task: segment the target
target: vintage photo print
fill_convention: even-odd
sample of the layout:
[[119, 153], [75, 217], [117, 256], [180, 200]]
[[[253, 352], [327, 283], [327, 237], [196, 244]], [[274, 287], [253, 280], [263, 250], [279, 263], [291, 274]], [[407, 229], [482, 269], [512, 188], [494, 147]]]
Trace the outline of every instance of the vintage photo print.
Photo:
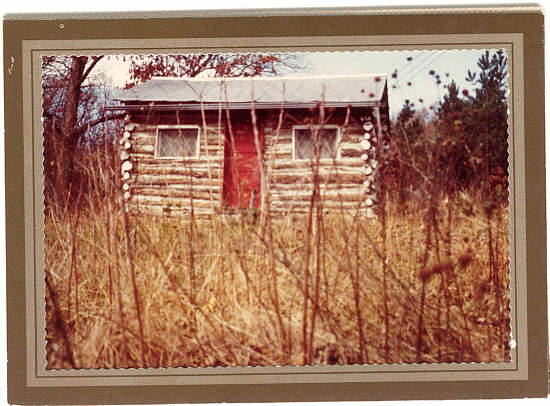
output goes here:
[[108, 54], [41, 54], [44, 230], [45, 330], [46, 370], [208, 367], [253, 367], [397, 364], [506, 363], [512, 360], [509, 174], [509, 67], [507, 50], [498, 47], [483, 49], [452, 49], [371, 51]]

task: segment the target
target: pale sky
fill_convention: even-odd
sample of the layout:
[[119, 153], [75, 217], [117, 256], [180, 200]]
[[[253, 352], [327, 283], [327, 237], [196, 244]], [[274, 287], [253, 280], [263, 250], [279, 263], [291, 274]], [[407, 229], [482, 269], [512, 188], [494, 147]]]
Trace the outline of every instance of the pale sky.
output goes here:
[[[437, 51], [399, 51], [329, 52], [300, 53], [308, 68], [306, 71], [287, 71], [281, 72], [281, 76], [328, 75], [386, 74], [388, 78], [390, 113], [393, 118], [400, 110], [406, 98], [414, 103], [417, 109], [433, 105], [447, 93], [445, 87], [453, 78], [461, 90], [465, 89], [472, 91], [472, 85], [465, 80], [468, 69], [474, 72], [478, 72], [477, 62], [484, 50], [439, 50]], [[129, 61], [111, 57], [103, 59], [96, 69], [110, 79], [113, 86], [122, 87], [128, 80]], [[437, 85], [435, 75], [428, 74], [432, 70], [440, 76], [441, 84]], [[392, 78], [392, 74], [397, 68], [397, 79]]]
[[[454, 79], [460, 89], [472, 90], [471, 84], [465, 80], [468, 69], [474, 72], [478, 72], [477, 61], [484, 51], [479, 50], [471, 51], [464, 51], [451, 50], [447, 51], [401, 51], [312, 53], [307, 55], [306, 59], [314, 68], [311, 74], [331, 74], [386, 73], [388, 80], [388, 95], [390, 107], [390, 113], [393, 117], [400, 111], [406, 99], [414, 103], [417, 110], [423, 106], [427, 108], [442, 98], [446, 93], [444, 86]], [[437, 86], [435, 76], [440, 75], [441, 84]], [[391, 75], [397, 68], [397, 78], [393, 79]], [[434, 70], [435, 75], [429, 74], [430, 70]], [[423, 99], [423, 103], [419, 103], [419, 99]], [[412, 58], [409, 62], [406, 58]]]

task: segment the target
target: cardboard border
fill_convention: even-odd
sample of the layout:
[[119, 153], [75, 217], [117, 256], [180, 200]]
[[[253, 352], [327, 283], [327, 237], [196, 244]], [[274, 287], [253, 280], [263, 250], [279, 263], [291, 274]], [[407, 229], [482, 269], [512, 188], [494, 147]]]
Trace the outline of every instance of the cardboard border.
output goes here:
[[[92, 40], [23, 41], [23, 74], [32, 80], [25, 81], [23, 88], [24, 96], [25, 178], [35, 180], [25, 185], [25, 220], [27, 295], [27, 382], [29, 386], [81, 386], [92, 382], [97, 385], [170, 384], [240, 384], [246, 375], [246, 383], [367, 382], [401, 381], [413, 378], [422, 381], [443, 380], [457, 380], [526, 379], [528, 367], [526, 329], [527, 315], [525, 291], [525, 218], [517, 213], [524, 213], [524, 142], [523, 121], [522, 34], [489, 34], [452, 35], [331, 37], [328, 43], [324, 37], [280, 38], [251, 38], [213, 39], [111, 40], [107, 51], [101, 42]], [[509, 152], [512, 163], [509, 167], [510, 189], [510, 276], [512, 335], [517, 345], [512, 351], [512, 362], [421, 364], [310, 366], [195, 368], [80, 370], [46, 370], [45, 336], [39, 332], [45, 331], [44, 293], [45, 285], [43, 280], [44, 254], [43, 155], [41, 89], [41, 55], [66, 54], [138, 53], [163, 52], [238, 51], [278, 49], [282, 43], [286, 50], [301, 49], [315, 49], [319, 52], [346, 49], [360, 50], [447, 49], [505, 49], [508, 56], [510, 114], [509, 119]]]
[[[8, 383], [10, 403], [155, 403], [233, 401], [418, 399], [545, 396], [548, 390], [547, 381], [546, 247], [545, 232], [544, 158], [544, 123], [542, 23], [544, 18], [540, 12], [484, 12], [480, 8], [479, 13], [454, 14], [442, 10], [441, 14], [387, 15], [367, 15], [350, 10], [347, 14], [302, 16], [283, 15], [258, 18], [230, 16], [226, 17], [150, 18], [146, 20], [135, 18], [99, 18], [53, 20], [7, 19], [4, 24], [5, 85], [6, 145], [6, 203], [8, 331]], [[319, 383], [320, 379], [312, 378], [300, 383], [251, 384], [252, 380], [231, 385], [201, 385], [200, 378], [196, 385], [176, 386], [75, 386], [69, 391], [62, 387], [36, 387], [28, 385], [29, 362], [25, 314], [32, 313], [33, 303], [25, 299], [25, 288], [30, 281], [24, 270], [25, 261], [37, 250], [26, 241], [24, 225], [30, 222], [23, 209], [30, 201], [22, 190], [35, 191], [35, 179], [24, 170], [24, 144], [30, 140], [24, 135], [37, 124], [23, 119], [23, 109], [28, 107], [28, 92], [24, 97], [23, 86], [30, 78], [23, 74], [24, 40], [68, 40], [103, 39], [103, 48], [113, 44], [112, 38], [125, 39], [134, 44], [135, 40], [151, 38], [219, 38], [233, 41], [242, 37], [252, 38], [252, 43], [273, 46], [273, 37], [301, 38], [320, 37], [329, 44], [336, 38], [355, 38], [368, 35], [416, 35], [459, 34], [497, 34], [514, 33], [523, 35], [524, 88], [523, 99], [525, 135], [525, 199], [529, 204], [519, 214], [526, 222], [526, 254], [527, 284], [521, 293], [526, 297], [528, 322], [526, 329], [528, 366], [524, 374], [503, 380], [495, 378], [460, 381], [442, 376], [436, 381], [418, 382], [420, 375], [410, 375], [400, 382], [364, 382]], [[90, 385], [102, 385], [89, 378], [85, 381]]]

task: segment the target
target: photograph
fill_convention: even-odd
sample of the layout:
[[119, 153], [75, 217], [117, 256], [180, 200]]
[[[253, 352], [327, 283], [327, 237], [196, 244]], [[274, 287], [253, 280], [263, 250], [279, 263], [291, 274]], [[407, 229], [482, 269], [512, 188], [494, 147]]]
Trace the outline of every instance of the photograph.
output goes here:
[[510, 363], [513, 346], [510, 285], [509, 112], [510, 81], [507, 50], [494, 48], [368, 51], [111, 54], [41, 54], [44, 232], [44, 284], [46, 370], [143, 368], [238, 367], [404, 364]]

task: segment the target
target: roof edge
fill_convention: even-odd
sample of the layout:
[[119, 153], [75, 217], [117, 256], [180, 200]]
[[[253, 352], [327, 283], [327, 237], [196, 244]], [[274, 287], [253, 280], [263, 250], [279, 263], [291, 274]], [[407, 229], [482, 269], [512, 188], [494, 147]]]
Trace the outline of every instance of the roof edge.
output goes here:
[[[143, 102], [138, 104], [115, 106], [106, 106], [103, 110], [110, 111], [168, 111], [189, 110], [193, 111], [198, 110], [223, 110], [227, 107], [230, 110], [249, 109], [253, 108], [258, 109], [281, 109], [282, 106], [285, 109], [310, 108], [314, 108], [319, 106], [320, 102], [292, 102], [282, 103], [278, 102], [270, 103], [247, 102], [213, 103], [183, 103], [171, 104], [165, 103], [156, 104], [148, 102]], [[382, 105], [382, 101], [378, 100], [354, 102], [323, 102], [324, 108], [341, 107], [345, 108], [350, 107], [377, 107]]]
[[166, 81], [210, 81], [214, 82], [219, 81], [255, 81], [259, 80], [264, 81], [272, 80], [276, 81], [285, 80], [295, 80], [338, 79], [355, 79], [364, 78], [387, 77], [388, 73], [374, 73], [372, 74], [355, 74], [347, 75], [343, 74], [325, 75], [281, 76], [259, 76], [237, 77], [180, 77], [158, 76], [154, 76], [145, 83], [153, 80]]

